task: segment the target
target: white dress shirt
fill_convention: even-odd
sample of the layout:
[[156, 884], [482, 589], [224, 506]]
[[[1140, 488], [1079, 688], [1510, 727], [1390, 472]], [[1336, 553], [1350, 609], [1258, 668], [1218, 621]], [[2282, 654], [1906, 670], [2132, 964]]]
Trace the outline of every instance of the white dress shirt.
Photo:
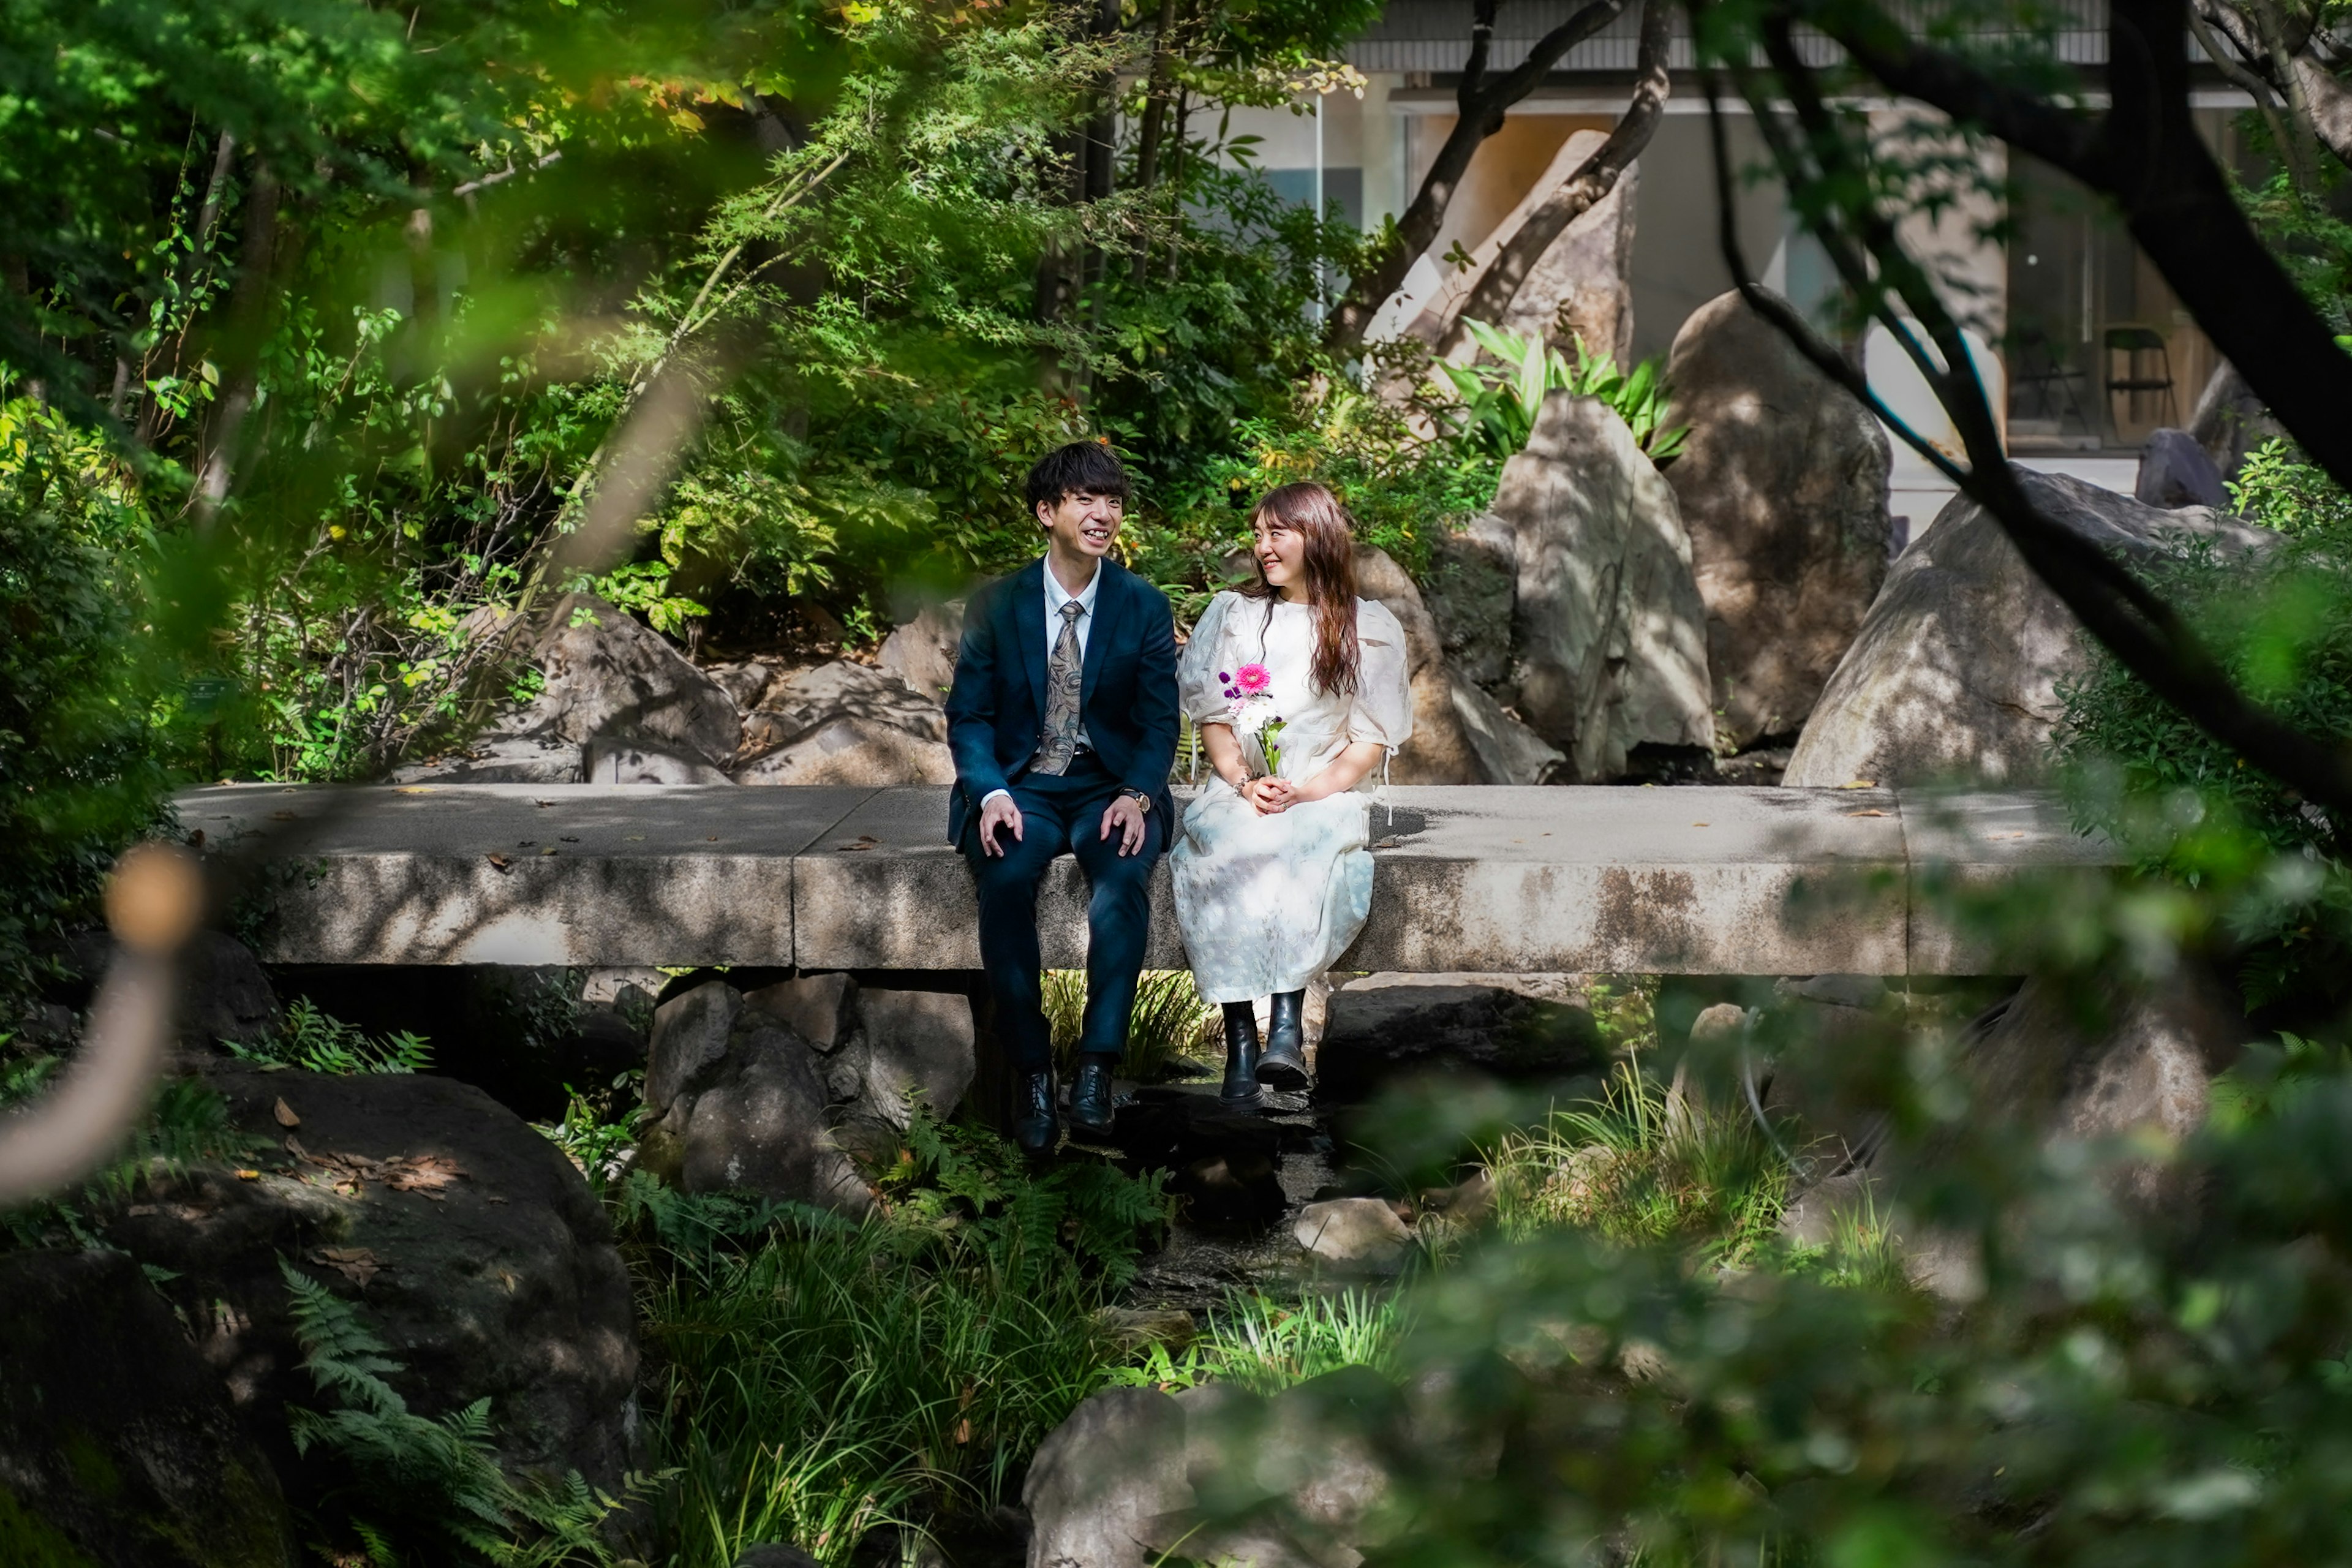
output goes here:
[[[1045, 649], [1047, 668], [1050, 671], [1053, 654], [1061, 634], [1063, 606], [1074, 601], [1081, 607], [1076, 622], [1076, 637], [1082, 668], [1092, 623], [1096, 600], [1104, 574], [1098, 563], [1085, 587], [1074, 596], [1061, 585], [1049, 557], [1042, 565], [1045, 604]], [[1082, 721], [1076, 737], [1078, 745], [1091, 749], [1090, 739]], [[983, 797], [982, 805], [998, 795], [1009, 793], [999, 789]]]

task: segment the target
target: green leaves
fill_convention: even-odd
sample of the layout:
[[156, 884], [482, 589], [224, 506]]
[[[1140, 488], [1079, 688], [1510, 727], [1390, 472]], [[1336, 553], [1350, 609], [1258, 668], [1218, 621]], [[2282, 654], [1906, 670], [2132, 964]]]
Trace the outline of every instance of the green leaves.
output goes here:
[[1601, 399], [1623, 418], [1637, 443], [1654, 463], [1664, 466], [1680, 451], [1688, 429], [1661, 427], [1668, 395], [1656, 361], [1643, 361], [1629, 374], [1619, 372], [1610, 355], [1591, 353], [1579, 339], [1576, 363], [1536, 336], [1524, 337], [1471, 319], [1464, 322], [1474, 340], [1496, 363], [1475, 363], [1465, 366], [1440, 361], [1436, 366], [1458, 394], [1456, 422], [1464, 436], [1497, 458], [1507, 458], [1526, 446], [1546, 395], [1559, 390]]

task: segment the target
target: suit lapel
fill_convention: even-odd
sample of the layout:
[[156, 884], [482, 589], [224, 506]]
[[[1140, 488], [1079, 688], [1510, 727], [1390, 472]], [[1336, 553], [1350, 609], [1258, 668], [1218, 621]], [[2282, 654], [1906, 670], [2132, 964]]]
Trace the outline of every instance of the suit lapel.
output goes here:
[[1111, 647], [1111, 640], [1118, 626], [1123, 605], [1121, 569], [1106, 556], [1097, 569], [1103, 578], [1097, 588], [1082, 673], [1080, 711], [1082, 715], [1090, 709], [1099, 672]]
[[1011, 610], [1023, 668], [1026, 673], [1035, 711], [1042, 721], [1045, 707], [1046, 658], [1042, 574], [1046, 568], [1043, 557], [1013, 575]]

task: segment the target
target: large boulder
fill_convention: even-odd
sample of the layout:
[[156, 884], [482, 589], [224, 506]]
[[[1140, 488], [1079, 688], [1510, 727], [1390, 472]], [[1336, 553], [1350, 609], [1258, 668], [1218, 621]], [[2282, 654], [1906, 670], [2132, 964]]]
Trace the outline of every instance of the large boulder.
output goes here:
[[135, 1259], [121, 1252], [22, 1252], [0, 1258], [0, 1563], [41, 1568], [289, 1568], [298, 1561], [290, 1518], [271, 1459], [247, 1433], [219, 1375], [205, 1362]]
[[1175, 1399], [1150, 1388], [1111, 1388], [1088, 1397], [1039, 1445], [1029, 1467], [1022, 1498], [1033, 1519], [1028, 1568], [1152, 1568], [1161, 1555], [1150, 1544], [1160, 1537], [1163, 1521], [1194, 1501], [1187, 1475], [1184, 1409]]
[[1365, 1099], [1384, 1083], [1412, 1074], [1475, 1072], [1519, 1081], [1555, 1079], [1591, 1069], [1598, 1064], [1599, 1033], [1589, 1006], [1561, 995], [1541, 977], [1459, 974], [1377, 974], [1354, 979], [1330, 994], [1318, 1060], [1319, 1089], [1327, 1098], [1342, 1102]]
[[2145, 504], [2167, 510], [2194, 505], [2224, 510], [2230, 503], [2223, 479], [2211, 456], [2187, 431], [2160, 427], [2150, 434], [2144, 447], [2135, 479], [2134, 497]]
[[1666, 470], [1690, 542], [1697, 587], [1706, 609], [1707, 649], [1721, 734], [1734, 750], [1799, 730], [1861, 624], [1887, 571], [1889, 444], [1878, 422], [1856, 398], [1824, 376], [1734, 291], [1695, 310], [1675, 337], [1665, 373], [1672, 397], [1668, 421], [1690, 427], [1683, 452]]
[[945, 742], [945, 718], [940, 700], [920, 694], [892, 675], [845, 660], [814, 668], [770, 688], [761, 706], [744, 721], [745, 760], [734, 770], [737, 782], [760, 784], [943, 785], [954, 780], [953, 760]]
[[597, 736], [582, 748], [581, 768], [583, 783], [647, 785], [729, 784], [734, 782], [725, 771], [689, 750], [635, 737]]
[[[1971, 1024], [1963, 1063], [1975, 1089], [1971, 1113], [1980, 1121], [2037, 1128], [2046, 1141], [2085, 1142], [2135, 1135], [2157, 1145], [2176, 1146], [2199, 1129], [2210, 1110], [2211, 1079], [2232, 1064], [2255, 1032], [2240, 1007], [2205, 973], [2185, 966], [2154, 981], [2112, 980], [2086, 996], [2081, 986], [2037, 976]], [[2109, 1173], [2121, 1195], [2153, 1208], [2189, 1195], [2180, 1189], [2182, 1173], [2158, 1164], [2134, 1163]]]
[[1411, 576], [1391, 557], [1377, 547], [1359, 545], [1354, 565], [1359, 596], [1381, 604], [1395, 615], [1405, 634], [1413, 727], [1412, 736], [1391, 762], [1390, 778], [1399, 784], [1459, 784], [1479, 782], [1475, 761], [1455, 713], [1439, 631]]
[[1537, 785], [1555, 783], [1567, 762], [1563, 754], [1512, 715], [1484, 689], [1456, 673], [1451, 679], [1451, 695], [1456, 718], [1475, 764], [1479, 783], [1498, 785]]
[[[2046, 776], [2049, 738], [2060, 711], [2055, 683], [2084, 669], [2088, 650], [2075, 617], [2028, 568], [1990, 513], [1963, 496], [1955, 498], [1895, 564], [1855, 640], [1824, 688], [1782, 777], [1787, 785], [1834, 786], [1866, 779], [1887, 788], [1952, 777], [2011, 785], [2030, 784]], [[2164, 511], [2071, 477], [2017, 469], [2018, 477], [2042, 513], [2084, 539], [2126, 557], [2146, 557], [2169, 542], [2204, 536], [2229, 549], [2259, 549], [2267, 534], [2202, 507]]]
[[963, 994], [863, 987], [844, 973], [793, 977], [744, 994], [721, 981], [709, 981], [665, 1002], [656, 1013], [644, 1093], [652, 1121], [640, 1146], [639, 1163], [692, 1191], [722, 1191], [811, 1203], [855, 1213], [870, 1206], [870, 1194], [851, 1155], [887, 1156], [919, 1104], [941, 1119], [952, 1113], [969, 1089], [976, 1070], [974, 1028], [968, 998]]
[[894, 629], [883, 641], [877, 657], [877, 667], [919, 694], [941, 702], [951, 687], [963, 626], [963, 602], [959, 600], [926, 607], [912, 620]]
[[140, 1263], [168, 1271], [158, 1287], [196, 1333], [198, 1346], [258, 1436], [283, 1440], [288, 1404], [322, 1407], [296, 1341], [281, 1258], [351, 1300], [405, 1368], [391, 1381], [415, 1412], [439, 1417], [488, 1397], [500, 1460], [511, 1472], [559, 1477], [569, 1470], [608, 1490], [641, 1458], [631, 1286], [601, 1203], [553, 1143], [475, 1088], [445, 1079], [394, 1075], [338, 1077], [224, 1063], [206, 1073], [236, 1129], [252, 1141], [244, 1169], [205, 1161], [154, 1178], [152, 1193], [108, 1212], [102, 1237]]
[[1444, 657], [1454, 674], [1493, 692], [1509, 679], [1512, 651], [1511, 634], [1517, 571], [1514, 529], [1491, 512], [1475, 515], [1456, 530], [1441, 534], [1433, 544], [1431, 565], [1422, 585], [1423, 602], [1437, 626]]
[[215, 931], [199, 932], [183, 951], [179, 962], [177, 1019], [182, 1046], [194, 1049], [229, 1044], [257, 1045], [275, 1037], [280, 1026], [280, 1008], [271, 981], [250, 950], [234, 938]]
[[1671, 487], [1638, 447], [1622, 420], [1601, 400], [1558, 391], [1548, 395], [1527, 447], [1505, 467], [1493, 510], [1514, 531], [1516, 679], [1520, 715], [1536, 732], [1567, 754], [1571, 781], [1599, 783], [1622, 774], [1636, 746], [1710, 747], [1713, 742], [1703, 606], [1692, 573], [1691, 550]]
[[[741, 717], [727, 690], [658, 635], [605, 600], [578, 594], [562, 595], [549, 610], [534, 640], [523, 650], [544, 679], [531, 701], [499, 717], [484, 735], [458, 752], [396, 772], [403, 782], [425, 780], [533, 783], [572, 782], [581, 778], [583, 744], [598, 737], [624, 737], [671, 749], [713, 766], [725, 766], [737, 750]], [[480, 637], [513, 637], [516, 627], [487, 616], [473, 632]]]
[[1145, 1568], [1169, 1559], [1255, 1564], [1255, 1568], [1349, 1568], [1393, 1537], [1393, 1485], [1383, 1453], [1419, 1452], [1428, 1475], [1492, 1475], [1494, 1456], [1450, 1432], [1438, 1399], [1400, 1391], [1366, 1368], [1349, 1366], [1264, 1397], [1225, 1384], [1206, 1384], [1174, 1395], [1141, 1389], [1108, 1389], [1084, 1401], [1037, 1450], [1023, 1494], [1033, 1521], [1028, 1568]]
[[2225, 478], [2236, 478], [2247, 454], [2272, 439], [2283, 437], [2285, 431], [2232, 364], [2222, 361], [2213, 371], [2191, 411], [2189, 432]]

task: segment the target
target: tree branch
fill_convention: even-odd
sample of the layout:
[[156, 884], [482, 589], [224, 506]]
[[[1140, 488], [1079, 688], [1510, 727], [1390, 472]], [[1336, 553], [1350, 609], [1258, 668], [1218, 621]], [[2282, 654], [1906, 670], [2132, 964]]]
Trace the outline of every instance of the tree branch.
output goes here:
[[2202, 328], [2311, 458], [2339, 482], [2352, 488], [2352, 425], [2341, 412], [2352, 406], [2352, 357], [2335, 346], [2326, 325], [2255, 234], [2198, 132], [2189, 108], [2184, 0], [2112, 0], [2108, 73], [2114, 105], [2105, 117], [2086, 118], [1994, 80], [1956, 54], [1912, 40], [1871, 0], [1798, 0], [1801, 18], [1822, 28], [1869, 75], [1899, 95], [1915, 98], [2052, 163], [2116, 202], [2133, 237]]
[[1466, 337], [1465, 320], [1500, 321], [1532, 270], [1555, 240], [1585, 213], [1607, 198], [1624, 172], [1652, 140], [1670, 92], [1668, 67], [1673, 0], [1644, 0], [1635, 83], [1627, 109], [1604, 142], [1532, 212], [1494, 260], [1446, 329], [1439, 348], [1441, 355], [1452, 353]]
[[[1990, 404], [1958, 328], [1923, 269], [1902, 251], [1893, 221], [1865, 195], [1853, 221], [1888, 289], [1869, 295], [1880, 321], [1899, 332], [1896, 301], [1927, 329], [1944, 358], [1930, 380], [1969, 452], [1968, 468], [1941, 460], [1936, 465], [1991, 515], [2029, 567], [2127, 670], [2221, 742], [2326, 808], [2336, 824], [2352, 823], [2352, 752], [2303, 733], [2245, 699], [2179, 617], [2119, 562], [2042, 512], [2001, 450]], [[1783, 12], [1768, 16], [1764, 31], [1767, 55], [1807, 134], [1806, 150], [1822, 161], [1817, 175], [1835, 191], [1868, 192], [1857, 158], [1826, 110], [1812, 73], [1794, 53]], [[1742, 294], [1819, 369], [1884, 415], [1862, 371], [1818, 340], [1792, 311], [1752, 283], [1739, 252], [1733, 226], [1727, 152], [1717, 110], [1714, 122], [1719, 216], [1727, 261], [1732, 265]], [[1839, 224], [1810, 216], [1806, 221], [1848, 280], [1865, 268]], [[1815, 174], [1801, 162], [1781, 166], [1793, 184]], [[1916, 434], [1890, 420], [1906, 440], [1928, 453]], [[1784, 142], [1773, 148], [1777, 163], [1791, 151]]]
[[1413, 200], [1396, 225], [1392, 239], [1371, 267], [1352, 279], [1349, 290], [1334, 309], [1327, 332], [1327, 345], [1342, 353], [1360, 346], [1374, 315], [1434, 241], [1451, 201], [1478, 147], [1503, 124], [1506, 110], [1527, 96], [1565, 53], [1615, 18], [1629, 0], [1592, 0], [1538, 41], [1524, 62], [1489, 87], [1485, 77], [1499, 0], [1477, 0], [1468, 56], [1456, 96], [1458, 115]]

